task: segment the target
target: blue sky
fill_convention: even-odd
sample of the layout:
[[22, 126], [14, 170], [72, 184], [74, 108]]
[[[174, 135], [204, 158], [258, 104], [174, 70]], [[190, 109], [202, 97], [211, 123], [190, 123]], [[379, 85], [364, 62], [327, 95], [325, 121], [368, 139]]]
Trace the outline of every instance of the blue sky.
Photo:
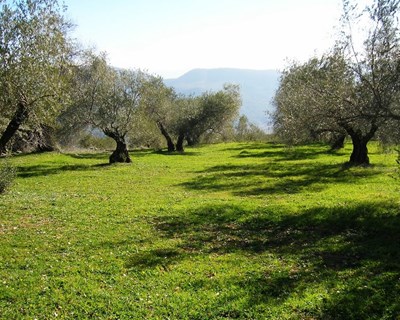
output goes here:
[[68, 7], [67, 16], [77, 25], [74, 34], [84, 45], [96, 47], [98, 51], [107, 51], [111, 65], [124, 68], [140, 68], [167, 78], [176, 77], [194, 68], [211, 68], [226, 67], [260, 69], [280, 69], [284, 67], [287, 60], [304, 60], [316, 53], [322, 53], [332, 45], [341, 12], [341, 0], [169, 0], [63, 0]]

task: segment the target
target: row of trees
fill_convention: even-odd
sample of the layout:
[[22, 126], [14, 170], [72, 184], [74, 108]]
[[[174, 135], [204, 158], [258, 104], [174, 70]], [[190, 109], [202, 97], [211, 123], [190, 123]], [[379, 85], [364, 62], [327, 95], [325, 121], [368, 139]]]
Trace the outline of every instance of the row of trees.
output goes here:
[[[98, 55], [81, 49], [69, 36], [72, 26], [64, 17], [65, 8], [55, 0], [16, 0], [11, 4], [6, 0], [0, 0], [1, 7], [0, 18], [0, 153], [5, 153], [11, 139], [21, 132], [29, 136], [50, 137], [55, 127], [61, 126], [63, 133], [70, 135], [80, 131], [97, 129], [115, 141], [116, 149], [110, 157], [110, 162], [130, 162], [127, 143], [156, 130], [164, 137], [169, 151], [183, 151], [185, 140], [188, 145], [197, 144], [203, 136], [229, 131], [240, 107], [239, 87], [230, 84], [217, 92], [208, 92], [198, 96], [182, 96], [165, 86], [161, 78], [141, 71], [117, 70], [108, 65], [105, 55]], [[330, 139], [334, 147], [340, 146], [345, 136], [350, 136], [354, 147], [349, 162], [356, 164], [369, 164], [367, 144], [374, 136], [386, 141], [399, 136], [400, 104], [400, 41], [398, 24], [400, 0], [377, 0], [362, 10], [344, 0], [343, 33], [332, 50], [323, 56], [314, 58], [302, 64], [293, 63], [283, 73], [280, 86], [275, 97], [274, 129], [277, 134], [291, 142], [301, 142], [318, 139]], [[355, 25], [363, 28], [364, 41], [359, 41], [359, 33], [354, 33]], [[257, 132], [242, 118], [237, 125], [238, 131], [244, 125]]]
[[203, 136], [220, 132], [237, 117], [241, 102], [239, 88], [234, 85], [227, 85], [219, 92], [208, 92], [196, 97], [179, 95], [171, 88], [166, 87], [161, 78], [139, 70], [117, 70], [109, 65], [105, 55], [82, 50], [69, 36], [72, 26], [64, 17], [65, 8], [59, 5], [58, 0], [18, 0], [11, 4], [7, 1], [0, 0], [2, 7], [0, 13], [0, 130], [0, 153], [6, 153], [12, 139], [18, 133], [26, 131], [31, 135], [47, 137], [52, 128], [58, 127], [64, 138], [82, 131], [98, 130], [115, 141], [116, 149], [110, 157], [110, 162], [131, 162], [127, 148], [128, 141], [134, 141], [144, 132], [157, 130], [165, 139], [169, 151], [184, 151], [184, 141], [189, 145], [197, 144]]
[[[346, 136], [350, 136], [353, 146], [350, 163], [355, 164], [369, 164], [367, 144], [374, 137], [389, 141], [399, 133], [400, 108], [400, 42], [398, 21], [399, 15], [399, 0], [377, 0], [362, 10], [347, 0], [343, 1], [344, 13], [342, 19], [344, 32], [330, 53], [313, 58], [303, 64], [293, 63], [283, 73], [275, 99], [276, 110], [274, 114], [274, 123], [275, 131], [286, 140], [293, 143], [321, 139], [330, 139], [334, 147], [340, 146]], [[363, 27], [357, 34], [354, 30], [357, 26]], [[364, 35], [363, 41], [359, 40], [360, 35]]]
[[131, 162], [126, 145], [129, 140], [135, 140], [135, 136], [142, 133], [143, 127], [149, 128], [156, 126], [165, 139], [168, 147], [168, 151], [184, 151], [184, 140], [190, 145], [198, 143], [201, 136], [207, 133], [219, 131], [227, 124], [232, 122], [237, 116], [241, 102], [238, 86], [226, 85], [223, 90], [216, 92], [208, 92], [196, 97], [187, 97], [176, 94], [173, 89], [165, 86], [161, 78], [146, 73], [139, 70], [117, 70], [108, 65], [104, 55], [87, 54], [82, 64], [75, 68], [72, 90], [72, 104], [61, 115], [60, 120], [63, 125], [67, 124], [72, 128], [77, 129], [98, 128], [107, 136], [113, 139], [116, 144], [116, 149], [110, 157], [110, 162]]

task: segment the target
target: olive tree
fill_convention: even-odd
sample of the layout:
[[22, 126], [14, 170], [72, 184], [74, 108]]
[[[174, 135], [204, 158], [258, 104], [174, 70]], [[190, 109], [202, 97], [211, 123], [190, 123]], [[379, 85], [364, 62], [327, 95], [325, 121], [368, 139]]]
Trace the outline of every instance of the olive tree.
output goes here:
[[[369, 164], [367, 144], [380, 129], [385, 129], [390, 122], [400, 120], [399, 104], [400, 80], [400, 43], [398, 23], [399, 0], [376, 0], [361, 12], [357, 12], [357, 6], [352, 6], [349, 1], [344, 1], [344, 14], [342, 19], [345, 26], [343, 38], [339, 40], [331, 53], [319, 58], [314, 58], [303, 64], [293, 64], [284, 72], [275, 98], [276, 110], [274, 117], [276, 131], [283, 136], [300, 141], [326, 133], [343, 135], [344, 133], [350, 136], [353, 144], [353, 150], [349, 161], [353, 164]], [[370, 27], [362, 43], [358, 43], [354, 39], [352, 31], [359, 23]]]
[[105, 135], [113, 139], [116, 143], [116, 148], [110, 157], [110, 163], [119, 162], [131, 162], [127, 147], [127, 134], [132, 131], [139, 112], [139, 108], [143, 95], [143, 85], [146, 80], [145, 74], [141, 71], [123, 70], [117, 70], [109, 66], [104, 55], [97, 56], [90, 54], [87, 63], [77, 68], [75, 80], [75, 89], [74, 102], [70, 109], [69, 113], [75, 116], [77, 122], [79, 117], [83, 122], [92, 127], [100, 129]]
[[165, 138], [169, 152], [176, 151], [183, 152], [185, 139], [189, 145], [195, 145], [205, 133], [216, 133], [222, 130], [225, 124], [233, 121], [237, 115], [241, 104], [241, 100], [238, 86], [232, 85], [225, 85], [223, 90], [215, 92], [206, 92], [199, 96], [185, 96], [176, 94], [173, 89], [166, 87], [160, 78], [153, 77], [153, 79], [147, 83], [147, 93], [144, 99], [144, 109], [146, 113], [157, 125], [161, 133]]
[[67, 99], [67, 79], [73, 47], [73, 43], [68, 36], [72, 26], [63, 16], [64, 8], [55, 0], [17, 0], [12, 3], [0, 0], [0, 116], [6, 124], [0, 136], [0, 153], [5, 153], [7, 144], [21, 126], [29, 120], [41, 124], [53, 119]]
[[175, 151], [175, 145], [173, 141], [172, 130], [177, 117], [177, 106], [178, 96], [172, 88], [167, 87], [164, 83], [162, 78], [154, 76], [149, 76], [144, 86], [144, 96], [141, 108], [148, 119], [155, 123], [160, 132], [165, 139], [167, 144], [168, 151], [171, 152]]
[[346, 65], [342, 56], [338, 54], [333, 54], [319, 58], [314, 58], [303, 64], [298, 64], [294, 63], [285, 70], [282, 74], [280, 85], [276, 93], [274, 100], [276, 108], [274, 115], [274, 129], [276, 133], [290, 143], [300, 143], [312, 141], [332, 135], [342, 135], [346, 132], [341, 126], [342, 122], [353, 117], [345, 111], [352, 111], [344, 106], [341, 98], [350, 94], [352, 84], [351, 77], [346, 72]]
[[266, 140], [268, 136], [266, 132], [264, 131], [259, 127], [248, 119], [246, 115], [241, 115], [238, 120], [233, 129], [234, 129], [233, 135], [235, 140], [238, 141], [261, 141]]
[[185, 100], [181, 101], [181, 109], [180, 116], [177, 120], [175, 130], [178, 136], [176, 147], [177, 151], [183, 151], [183, 143], [185, 138], [189, 146], [199, 143], [202, 136], [207, 133], [212, 134], [221, 133], [226, 124], [232, 122], [237, 118], [241, 104], [241, 99], [239, 86], [230, 84], [226, 84], [223, 89], [215, 92], [207, 92], [197, 97], [191, 97]]

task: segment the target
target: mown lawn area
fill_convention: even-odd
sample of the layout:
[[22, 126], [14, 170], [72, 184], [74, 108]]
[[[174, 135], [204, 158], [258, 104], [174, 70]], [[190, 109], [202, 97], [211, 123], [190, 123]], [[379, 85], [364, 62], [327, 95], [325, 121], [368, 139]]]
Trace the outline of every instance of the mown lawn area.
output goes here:
[[329, 147], [321, 145], [288, 148], [279, 144], [231, 143], [204, 146], [187, 150], [186, 154], [171, 154], [148, 151], [132, 151], [132, 164], [107, 165], [109, 153], [54, 153], [15, 156], [9, 161], [18, 168], [18, 176], [12, 188], [0, 198], [0, 319], [321, 319], [400, 319], [400, 177], [395, 153], [385, 153], [375, 144], [370, 145], [371, 167], [346, 167], [351, 145], [336, 153], [329, 152]]

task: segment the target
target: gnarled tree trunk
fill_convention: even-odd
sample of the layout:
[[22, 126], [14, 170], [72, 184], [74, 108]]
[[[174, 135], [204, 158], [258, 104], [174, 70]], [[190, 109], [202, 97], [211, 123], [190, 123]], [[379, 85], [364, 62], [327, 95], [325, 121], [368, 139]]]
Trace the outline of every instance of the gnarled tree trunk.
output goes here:
[[32, 128], [24, 129], [20, 127], [17, 131], [12, 140], [11, 150], [14, 152], [45, 152], [52, 151], [56, 150], [55, 131], [52, 127], [45, 124], [41, 124], [36, 128]]
[[374, 123], [372, 123], [369, 131], [365, 133], [362, 133], [361, 130], [355, 130], [349, 126], [345, 128], [347, 132], [350, 136], [352, 140], [353, 148], [352, 154], [351, 154], [349, 163], [353, 165], [369, 165], [369, 161], [367, 144], [373, 137], [378, 128], [378, 126]]
[[13, 117], [9, 123], [6, 129], [3, 133], [0, 139], [0, 154], [2, 154], [6, 153], [7, 149], [7, 144], [11, 139], [19, 128], [27, 119], [29, 114], [28, 109], [26, 103], [23, 102], [19, 102], [17, 108], [17, 109]]
[[123, 163], [131, 163], [131, 160], [128, 152], [126, 143], [121, 141], [116, 141], [117, 145], [116, 150], [111, 154], [109, 158], [109, 162], [110, 164], [118, 162]]
[[166, 130], [161, 121], [157, 121], [157, 125], [159, 128], [162, 134], [165, 138], [167, 142], [168, 152], [171, 152], [175, 151], [175, 147], [173, 142], [169, 134]]
[[178, 136], [176, 146], [176, 150], [180, 152], [184, 152], [183, 141], [184, 143], [185, 135], [182, 133], [181, 132]]
[[369, 140], [364, 139], [359, 137], [352, 137], [353, 148], [352, 153], [350, 157], [350, 162], [351, 164], [360, 165], [369, 165], [369, 160], [368, 153], [367, 144]]
[[50, 126], [43, 124], [39, 127], [41, 127], [39, 139], [37, 147], [38, 152], [48, 152], [56, 150], [56, 144], [54, 136], [55, 134], [55, 129]]
[[117, 132], [106, 129], [103, 130], [103, 133], [110, 137], [115, 141], [117, 145], [116, 148], [109, 158], [109, 162], [110, 164], [118, 162], [121, 163], [131, 163], [131, 159], [128, 152], [127, 145], [125, 141], [125, 135], [122, 135]]

